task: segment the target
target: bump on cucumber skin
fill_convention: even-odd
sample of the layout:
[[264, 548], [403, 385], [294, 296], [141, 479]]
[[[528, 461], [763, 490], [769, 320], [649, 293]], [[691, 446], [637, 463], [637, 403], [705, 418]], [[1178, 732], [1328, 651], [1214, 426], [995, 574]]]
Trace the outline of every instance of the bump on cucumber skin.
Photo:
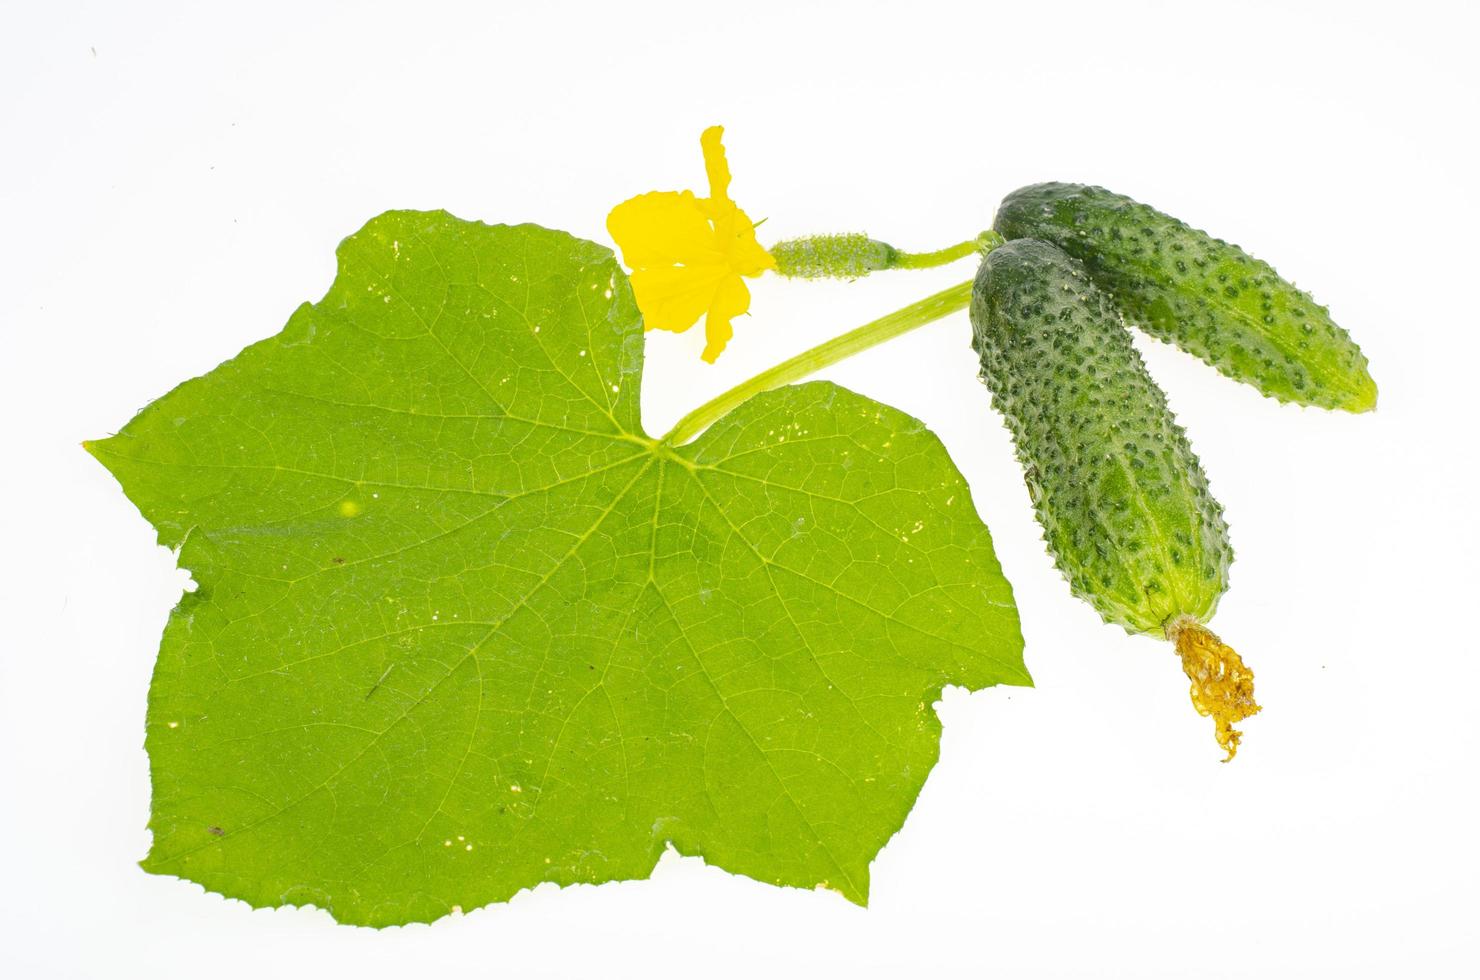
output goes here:
[[1008, 424], [1050, 552], [1075, 593], [1090, 602], [1104, 618], [1133, 632], [1159, 632], [1172, 617], [1185, 614], [1206, 622], [1225, 588], [1232, 551], [1220, 505], [1211, 496], [1201, 464], [1169, 409], [1163, 392], [1149, 375], [1110, 297], [1090, 280], [1082, 265], [1049, 243], [1024, 238], [996, 248], [983, 260], [974, 284], [970, 316], [983, 379]]
[[1044, 182], [1009, 193], [1000, 206], [993, 227], [1007, 239], [1033, 238], [1048, 241], [1083, 262], [1093, 280], [1113, 294], [1126, 314], [1146, 331], [1205, 360], [1230, 378], [1248, 383], [1280, 401], [1358, 412], [1375, 408], [1377, 391], [1359, 347], [1308, 294], [1281, 278], [1272, 267], [1231, 244], [1215, 238], [1153, 208], [1096, 186]]

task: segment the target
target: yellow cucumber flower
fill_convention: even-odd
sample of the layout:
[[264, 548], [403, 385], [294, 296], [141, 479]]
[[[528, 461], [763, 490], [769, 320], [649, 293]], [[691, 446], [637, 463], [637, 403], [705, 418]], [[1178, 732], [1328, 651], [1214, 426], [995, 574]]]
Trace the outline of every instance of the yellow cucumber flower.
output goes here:
[[702, 132], [701, 143], [709, 185], [709, 198], [699, 198], [689, 191], [650, 192], [620, 203], [608, 214], [607, 227], [632, 272], [630, 280], [647, 328], [683, 332], [705, 316], [706, 344], [702, 358], [712, 364], [732, 336], [731, 320], [749, 310], [750, 292], [741, 277], [756, 277], [775, 266], [774, 258], [756, 242], [754, 223], [728, 197], [730, 174], [721, 140], [723, 128], [715, 125]]

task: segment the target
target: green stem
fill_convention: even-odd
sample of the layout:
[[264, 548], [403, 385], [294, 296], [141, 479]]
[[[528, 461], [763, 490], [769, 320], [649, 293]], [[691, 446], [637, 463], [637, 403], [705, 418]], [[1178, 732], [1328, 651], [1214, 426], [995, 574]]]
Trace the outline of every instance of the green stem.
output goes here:
[[908, 269], [922, 269], [947, 264], [975, 253], [980, 248], [980, 239], [972, 239], [950, 247], [926, 253], [908, 253], [896, 250], [889, 268]]
[[[965, 308], [970, 304], [973, 281], [967, 280], [836, 337], [778, 364], [714, 398], [685, 415], [661, 441], [672, 446], [685, 444], [713, 423], [753, 396], [802, 379], [821, 369]], [[978, 247], [974, 241], [968, 244], [974, 249]]]

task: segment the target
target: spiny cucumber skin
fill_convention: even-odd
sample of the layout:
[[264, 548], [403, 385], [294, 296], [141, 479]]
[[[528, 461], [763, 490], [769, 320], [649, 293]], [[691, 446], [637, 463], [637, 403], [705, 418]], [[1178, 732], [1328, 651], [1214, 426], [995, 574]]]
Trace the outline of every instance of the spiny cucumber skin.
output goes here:
[[1066, 183], [1043, 183], [1020, 188], [1002, 200], [993, 227], [1007, 239], [1032, 238], [1048, 241], [1081, 261], [1097, 284], [1111, 292], [1129, 318], [1151, 334], [1200, 357], [1231, 378], [1249, 383], [1280, 401], [1358, 412], [1375, 408], [1377, 391], [1360, 348], [1307, 293], [1280, 277], [1272, 267], [1241, 250], [1146, 205], [1099, 187]]
[[975, 280], [970, 315], [983, 379], [1007, 421], [1048, 548], [1075, 593], [1086, 600], [1107, 620], [1134, 632], [1160, 632], [1172, 618], [1185, 613], [1206, 622], [1226, 588], [1232, 552], [1221, 508], [1211, 495], [1199, 461], [1169, 409], [1164, 394], [1149, 375], [1109, 295], [1095, 286], [1080, 263], [1048, 243], [1026, 239], [1009, 242], [986, 255]]

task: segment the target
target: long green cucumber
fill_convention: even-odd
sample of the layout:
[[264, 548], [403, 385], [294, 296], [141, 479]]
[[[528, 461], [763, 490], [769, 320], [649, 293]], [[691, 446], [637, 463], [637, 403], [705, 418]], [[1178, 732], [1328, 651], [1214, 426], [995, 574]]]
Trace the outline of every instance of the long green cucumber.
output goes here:
[[1230, 378], [1249, 383], [1278, 400], [1360, 413], [1375, 407], [1377, 391], [1360, 348], [1311, 297], [1239, 247], [1217, 239], [1151, 207], [1099, 187], [1067, 183], [1043, 183], [1024, 187], [1006, 196], [997, 213], [993, 228], [1007, 239], [1034, 238], [1050, 242], [1082, 262], [1094, 282], [1110, 292], [1131, 320], [1153, 335], [1204, 359]]
[[1049, 243], [1023, 238], [998, 247], [984, 258], [975, 281], [970, 314], [982, 377], [1009, 426], [1048, 548], [1072, 589], [1107, 620], [1133, 632], [1154, 633], [1174, 639], [1193, 684], [1194, 704], [1217, 721], [1219, 741], [1232, 756], [1239, 738], [1231, 723], [1254, 712], [1251, 677], [1235, 654], [1204, 629], [1227, 585], [1232, 550], [1221, 508], [1210, 493], [1203, 469], [1156, 382], [1150, 377], [1110, 296], [1094, 284], [1080, 263]]

